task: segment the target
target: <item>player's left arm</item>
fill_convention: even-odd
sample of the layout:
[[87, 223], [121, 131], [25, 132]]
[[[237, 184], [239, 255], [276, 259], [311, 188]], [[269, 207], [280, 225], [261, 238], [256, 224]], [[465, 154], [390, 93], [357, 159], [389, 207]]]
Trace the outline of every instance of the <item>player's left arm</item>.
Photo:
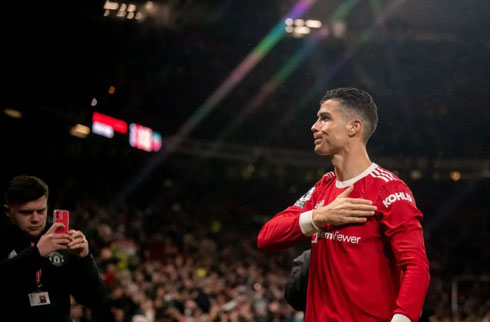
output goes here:
[[393, 322], [417, 321], [420, 315], [425, 299], [430, 280], [428, 259], [427, 259], [423, 235], [423, 231], [421, 223], [423, 216], [419, 209], [416, 206], [415, 200], [411, 191], [402, 181], [397, 180], [385, 183], [381, 189], [378, 202], [378, 211], [382, 213], [381, 221], [384, 233], [390, 242], [396, 264], [401, 269], [402, 273], [399, 293], [396, 302], [396, 307], [393, 313]]

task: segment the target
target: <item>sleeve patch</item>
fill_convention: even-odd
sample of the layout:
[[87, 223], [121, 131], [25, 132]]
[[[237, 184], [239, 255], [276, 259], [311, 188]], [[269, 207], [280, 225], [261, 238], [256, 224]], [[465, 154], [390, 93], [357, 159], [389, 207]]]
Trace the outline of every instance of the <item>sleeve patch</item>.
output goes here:
[[308, 200], [310, 200], [315, 190], [315, 187], [312, 187], [309, 191], [298, 200], [296, 202], [294, 205], [302, 209], [305, 205]]
[[392, 204], [397, 201], [404, 200], [408, 201], [412, 203], [413, 203], [413, 199], [411, 195], [407, 193], [403, 192], [397, 192], [391, 194], [383, 200], [383, 203], [386, 208], [387, 208]]

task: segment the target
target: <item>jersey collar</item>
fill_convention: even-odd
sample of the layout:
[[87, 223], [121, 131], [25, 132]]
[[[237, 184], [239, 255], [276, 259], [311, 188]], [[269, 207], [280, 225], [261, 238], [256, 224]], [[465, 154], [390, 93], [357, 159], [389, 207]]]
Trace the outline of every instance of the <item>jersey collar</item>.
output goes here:
[[378, 166], [377, 164], [373, 162], [369, 167], [360, 174], [355, 177], [345, 181], [340, 181], [336, 180], [336, 187], [339, 188], [344, 188], [349, 186], [353, 184], [358, 181], [364, 177], [368, 175]]

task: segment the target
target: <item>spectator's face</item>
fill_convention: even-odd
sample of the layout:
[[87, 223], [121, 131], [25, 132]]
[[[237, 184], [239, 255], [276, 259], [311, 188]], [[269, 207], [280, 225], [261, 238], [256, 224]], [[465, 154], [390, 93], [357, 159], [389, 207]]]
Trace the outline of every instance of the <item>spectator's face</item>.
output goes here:
[[125, 321], [125, 313], [123, 309], [117, 308], [112, 308], [112, 312], [114, 317], [115, 322], [121, 322]]
[[326, 100], [321, 106], [317, 114], [317, 120], [313, 125], [311, 129], [313, 133], [314, 141], [314, 149], [317, 154], [326, 156], [327, 155], [331, 156], [339, 153], [346, 144], [349, 137], [348, 134], [348, 122], [346, 122], [345, 117], [339, 109], [339, 102], [336, 100]]
[[19, 227], [19, 229], [27, 234], [32, 237], [37, 237], [41, 234], [44, 229], [46, 225], [47, 215], [47, 200], [46, 195], [40, 198], [20, 205], [10, 205], [6, 206], [7, 215], [9, 216], [12, 223]]

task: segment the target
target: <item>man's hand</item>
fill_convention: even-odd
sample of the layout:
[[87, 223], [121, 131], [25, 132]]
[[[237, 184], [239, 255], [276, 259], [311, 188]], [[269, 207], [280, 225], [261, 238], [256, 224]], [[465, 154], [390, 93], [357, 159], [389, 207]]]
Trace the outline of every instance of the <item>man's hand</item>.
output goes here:
[[85, 237], [81, 231], [74, 230], [70, 230], [69, 229], [68, 234], [72, 240], [71, 241], [68, 245], [68, 248], [74, 250], [79, 257], [86, 257], [89, 253], [89, 247], [87, 239]]
[[356, 223], [363, 223], [367, 221], [367, 217], [374, 216], [377, 206], [373, 206], [370, 200], [359, 198], [348, 198], [348, 196], [352, 191], [355, 186], [351, 185], [344, 191], [340, 194], [329, 204], [323, 207], [320, 207], [312, 211], [312, 220], [316, 227], [322, 227], [326, 224], [335, 225], [342, 225]]
[[71, 237], [67, 234], [61, 233], [55, 233], [56, 229], [65, 227], [62, 223], [54, 223], [50, 228], [44, 235], [42, 235], [37, 244], [37, 247], [41, 256], [44, 257], [59, 249], [67, 249], [68, 245], [71, 241]]

